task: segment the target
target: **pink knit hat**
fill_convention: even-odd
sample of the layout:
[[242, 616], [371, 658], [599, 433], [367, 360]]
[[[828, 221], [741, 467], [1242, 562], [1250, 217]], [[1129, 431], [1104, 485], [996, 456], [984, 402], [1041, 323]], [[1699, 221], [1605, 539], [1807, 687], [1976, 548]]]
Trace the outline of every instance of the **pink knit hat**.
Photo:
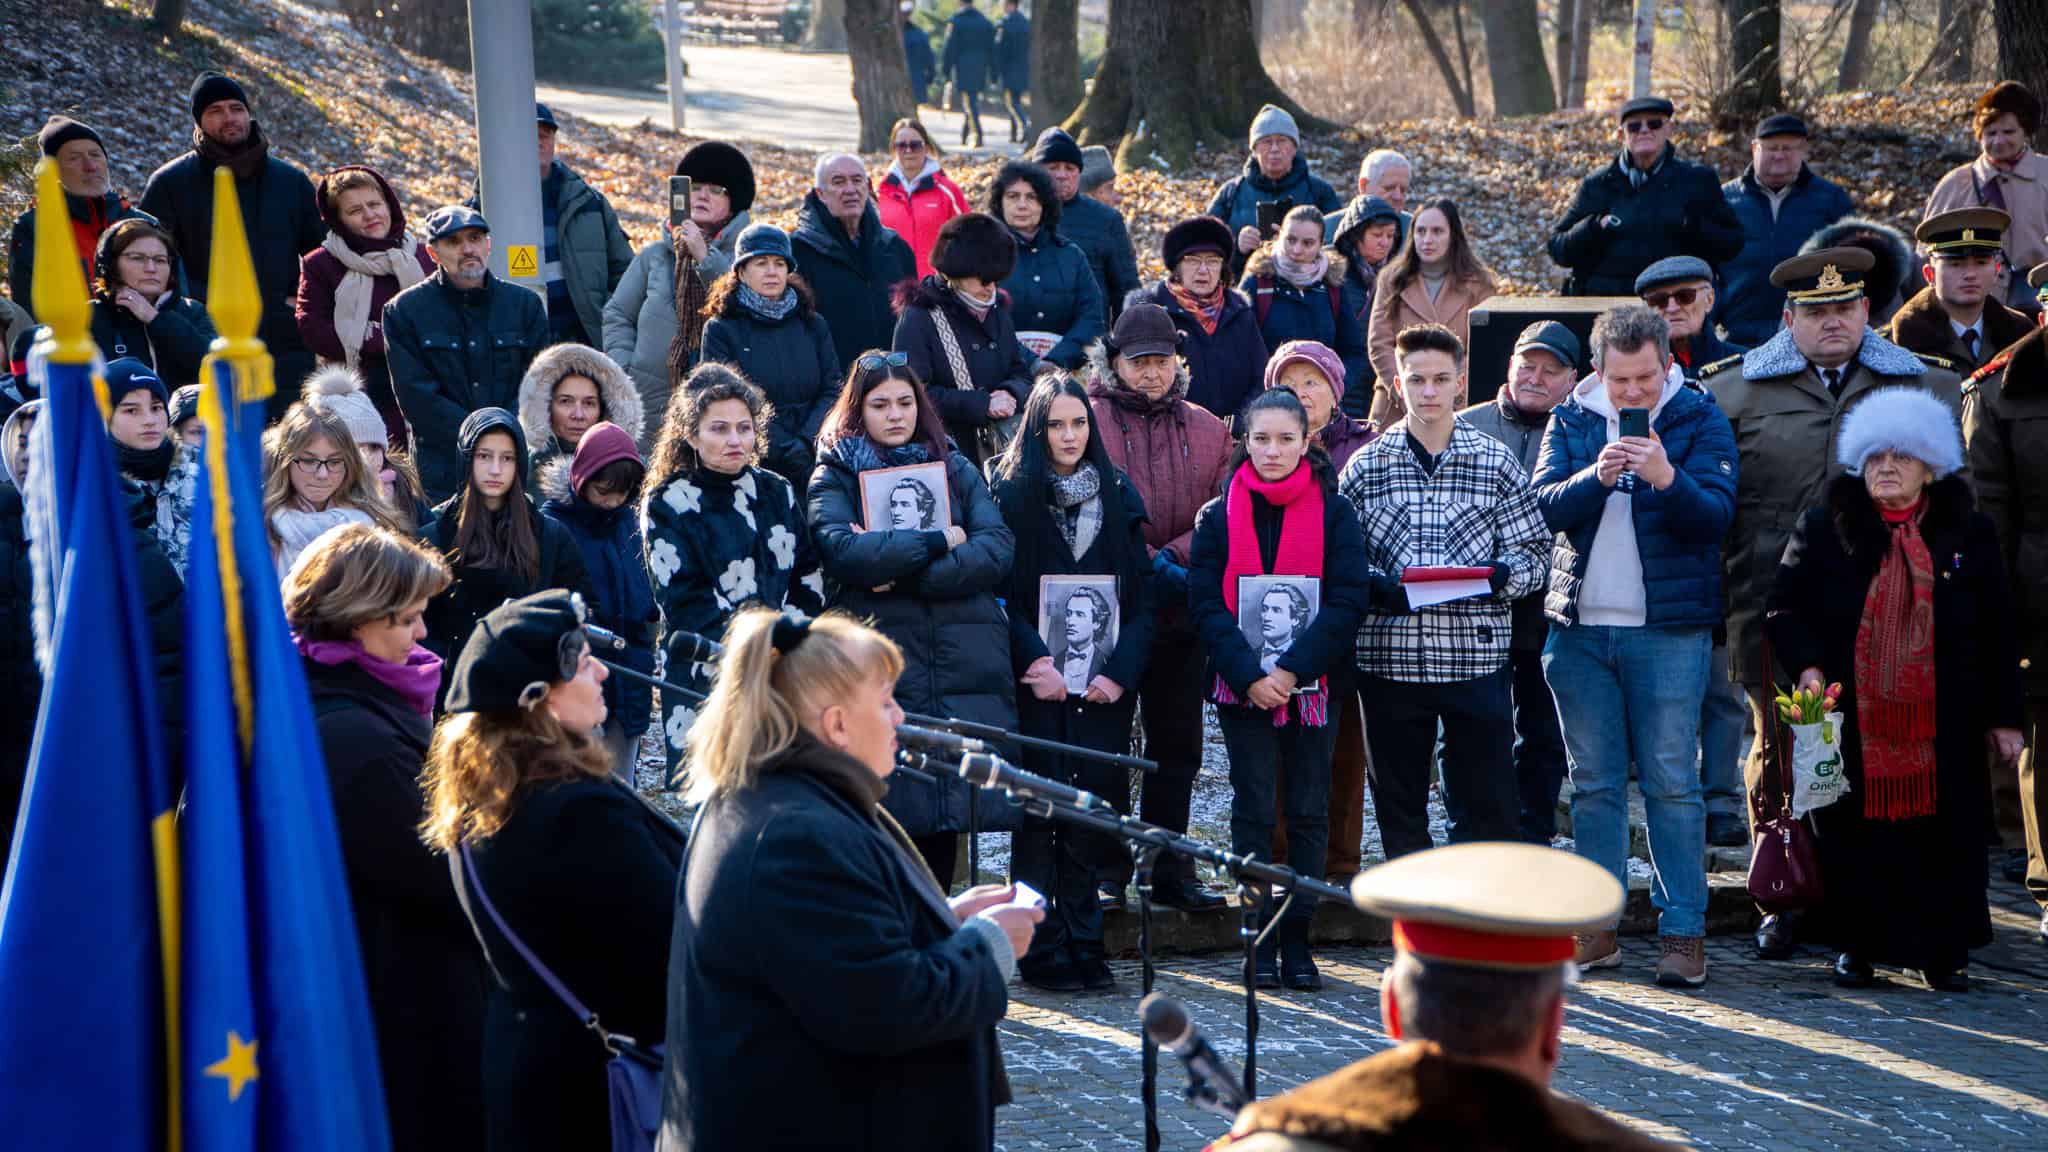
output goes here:
[[1345, 389], [1345, 371], [1342, 361], [1332, 349], [1320, 342], [1307, 340], [1294, 340], [1284, 344], [1272, 354], [1265, 368], [1264, 387], [1270, 389], [1276, 385], [1282, 372], [1289, 364], [1299, 362], [1310, 364], [1323, 374], [1329, 383], [1335, 400], [1341, 402]]
[[585, 431], [578, 444], [570, 467], [570, 481], [572, 490], [580, 494], [586, 482], [609, 464], [624, 459], [643, 462], [632, 436], [616, 424], [606, 421], [595, 424]]

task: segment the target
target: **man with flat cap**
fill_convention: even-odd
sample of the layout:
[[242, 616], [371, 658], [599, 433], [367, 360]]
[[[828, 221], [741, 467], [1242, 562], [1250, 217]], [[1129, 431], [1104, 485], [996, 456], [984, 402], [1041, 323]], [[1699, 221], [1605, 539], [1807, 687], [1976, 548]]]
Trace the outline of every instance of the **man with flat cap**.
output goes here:
[[1611, 927], [1621, 912], [1625, 895], [1618, 881], [1592, 862], [1545, 846], [1474, 842], [1410, 854], [1359, 875], [1352, 884], [1353, 900], [1363, 911], [1392, 919], [1396, 956], [1381, 982], [1381, 1022], [1397, 1046], [1275, 1097], [1251, 1103], [1239, 1112], [1230, 1135], [1210, 1146], [1230, 1152], [1330, 1152], [1337, 1149], [1652, 1149], [1666, 1146], [1583, 1104], [1554, 1093], [1549, 1084], [1562, 1053], [1565, 995], [1575, 937]]
[[[2014, 589], [2018, 590], [2023, 679], [2027, 692], [2027, 740], [2015, 775], [1994, 765], [1991, 791], [1998, 832], [2009, 853], [2005, 869], [2008, 880], [2022, 880], [2041, 907], [2040, 939], [2048, 945], [2048, 777], [2039, 760], [2048, 737], [2048, 329], [2037, 327], [1974, 373], [1965, 384], [1962, 425], [1968, 448], [1967, 462], [1980, 507], [1998, 529]], [[2025, 281], [2048, 307], [2048, 262], [2033, 267]]]
[[1886, 337], [1910, 351], [1943, 357], [1966, 375], [2035, 328], [2031, 319], [2003, 304], [1998, 297], [2003, 268], [2003, 243], [2011, 222], [2008, 213], [1994, 208], [1963, 208], [1928, 216], [1916, 227], [1915, 238], [1930, 261], [1922, 271], [1927, 285], [1905, 302], [1886, 328]]
[[1634, 292], [1649, 308], [1664, 317], [1670, 330], [1671, 353], [1688, 383], [1696, 384], [1705, 368], [1725, 361], [1743, 351], [1719, 338], [1713, 330], [1710, 315], [1716, 303], [1711, 266], [1696, 256], [1683, 255], [1667, 257], [1651, 264], [1636, 277]]
[[1722, 184], [1722, 192], [1743, 229], [1742, 251], [1719, 267], [1723, 288], [1711, 323], [1722, 327], [1733, 344], [1745, 348], [1765, 343], [1778, 329], [1785, 293], [1770, 282], [1769, 272], [1780, 262], [1795, 255], [1812, 235], [1854, 211], [1850, 198], [1840, 186], [1815, 174], [1808, 163], [1809, 127], [1800, 116], [1782, 113], [1765, 118], [1758, 126], [1751, 143], [1751, 162], [1739, 177]]
[[1674, 105], [1659, 97], [1639, 97], [1624, 104], [1619, 115], [1621, 148], [1616, 158], [1584, 178], [1565, 216], [1555, 226], [1547, 247], [1552, 261], [1571, 272], [1563, 287], [1566, 295], [1623, 296], [1632, 294], [1636, 277], [1649, 265], [1669, 255], [1694, 255], [1713, 265], [1735, 258], [1743, 244], [1743, 231], [1711, 167], [1679, 160], [1670, 142]]
[[[1776, 671], [1763, 666], [1761, 626], [1764, 605], [1794, 525], [1840, 471], [1833, 448], [1841, 418], [1865, 396], [1883, 387], [1904, 386], [1926, 388], [1953, 408], [1961, 408], [1960, 378], [1944, 358], [1910, 353], [1870, 328], [1865, 279], [1876, 260], [1866, 249], [1839, 247], [1809, 252], [1779, 263], [1770, 278], [1788, 294], [1780, 331], [1765, 344], [1706, 373], [1702, 380], [1734, 427], [1738, 454], [1737, 510], [1724, 546], [1724, 598], [1732, 680], [1747, 686], [1756, 731], [1775, 718], [1765, 688]], [[1757, 937], [1760, 954], [1771, 959], [1790, 954], [1789, 925], [1767, 915]], [[1763, 764], [1760, 738], [1752, 747], [1745, 769], [1745, 785], [1754, 792]]]

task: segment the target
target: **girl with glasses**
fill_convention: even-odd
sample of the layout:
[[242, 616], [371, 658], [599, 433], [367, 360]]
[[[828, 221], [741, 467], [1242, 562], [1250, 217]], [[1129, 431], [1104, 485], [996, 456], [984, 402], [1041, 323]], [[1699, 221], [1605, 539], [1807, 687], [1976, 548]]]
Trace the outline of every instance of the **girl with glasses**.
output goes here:
[[345, 421], [337, 414], [302, 403], [294, 404], [281, 422], [265, 432], [266, 477], [263, 500], [264, 515], [280, 580], [290, 572], [300, 554], [327, 530], [349, 524], [368, 524], [396, 531], [397, 524]]
[[217, 333], [202, 304], [176, 293], [182, 277], [172, 237], [147, 219], [133, 218], [117, 223], [103, 234], [96, 261], [91, 333], [105, 360], [132, 358], [144, 364], [171, 388], [198, 381], [200, 364]]

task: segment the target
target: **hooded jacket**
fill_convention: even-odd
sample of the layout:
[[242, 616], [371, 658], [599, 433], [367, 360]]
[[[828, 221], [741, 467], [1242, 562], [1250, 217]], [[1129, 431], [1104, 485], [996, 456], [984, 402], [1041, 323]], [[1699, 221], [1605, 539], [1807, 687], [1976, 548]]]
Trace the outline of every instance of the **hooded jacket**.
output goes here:
[[[100, 239], [108, 228], [124, 219], [139, 218], [157, 223], [154, 217], [128, 204], [125, 199], [110, 191], [98, 197], [75, 197], [66, 192], [65, 199], [82, 268], [88, 281], [93, 278]], [[35, 208], [32, 204], [12, 225], [9, 240], [8, 288], [14, 305], [26, 312], [31, 307], [35, 245]], [[173, 290], [186, 291], [186, 282], [181, 278], [173, 278]]]
[[745, 308], [737, 291], [727, 294], [720, 312], [705, 324], [701, 361], [729, 363], [761, 388], [774, 407], [764, 465], [793, 484], [800, 498], [815, 462], [813, 444], [826, 412], [836, 402], [840, 390], [839, 357], [827, 322], [817, 313], [810, 287], [799, 277], [791, 277], [786, 291], [796, 293], [797, 307], [781, 319], [770, 319]]
[[[670, 392], [668, 359], [676, 334], [676, 256], [672, 240], [665, 234], [636, 253], [603, 308], [601, 329], [604, 352], [630, 373], [641, 395], [644, 415], [641, 451], [646, 452], [666, 413]], [[730, 269], [737, 238], [751, 223], [749, 212], [739, 212], [706, 244], [706, 258], [696, 265], [698, 276], [707, 288]]]
[[[1570, 271], [1563, 290], [1567, 295], [1634, 296], [1634, 280], [1649, 264], [1673, 255], [1693, 255], [1717, 266], [1737, 256], [1744, 244], [1743, 231], [1711, 167], [1679, 159], [1668, 141], [1656, 165], [1639, 187], [1633, 185], [1626, 155], [1615, 155], [1582, 180], [1569, 208], [1553, 229], [1547, 249], [1553, 262]], [[1604, 227], [1601, 222], [1611, 215], [1619, 220], [1618, 226]]]
[[1154, 303], [1165, 309], [1182, 337], [1180, 352], [1187, 378], [1186, 399], [1223, 420], [1232, 420], [1263, 387], [1263, 373], [1269, 354], [1266, 339], [1258, 324], [1249, 297], [1226, 284], [1221, 287], [1225, 296], [1213, 334], [1205, 331], [1197, 317], [1180, 305], [1167, 281], [1161, 280], [1131, 296], [1125, 306], [1135, 303]]
[[1019, 331], [1049, 332], [1059, 339], [1041, 358], [1070, 371], [1080, 366], [1090, 345], [1104, 334], [1106, 310], [1102, 290], [1081, 247], [1043, 224], [1028, 240], [1012, 230], [1017, 240], [1017, 257], [1013, 272], [1001, 285], [1009, 297], [1012, 319]]
[[106, 361], [130, 356], [150, 366], [172, 389], [199, 381], [200, 366], [218, 332], [201, 302], [179, 295], [177, 286], [185, 281], [182, 257], [173, 252], [167, 290], [156, 299], [157, 316], [146, 324], [126, 308], [113, 303], [116, 282], [103, 231], [100, 246], [95, 256], [92, 299], [91, 334]]
[[1174, 563], [1184, 566], [1188, 562], [1196, 516], [1209, 500], [1220, 494], [1232, 440], [1224, 422], [1209, 411], [1188, 401], [1189, 374], [1182, 364], [1166, 395], [1154, 402], [1125, 385], [1111, 368], [1106, 349], [1099, 343], [1091, 350], [1089, 392], [1095, 429], [1111, 459], [1139, 493], [1147, 513], [1145, 537], [1150, 550], [1169, 552]]
[[1277, 349], [1290, 340], [1313, 340], [1333, 349], [1344, 363], [1346, 380], [1344, 412], [1357, 418], [1365, 418], [1371, 397], [1371, 388], [1353, 388], [1350, 382], [1370, 377], [1367, 327], [1345, 304], [1345, 279], [1349, 261], [1333, 250], [1325, 249], [1329, 266], [1322, 281], [1303, 289], [1279, 276], [1271, 250], [1264, 246], [1250, 256], [1239, 289], [1250, 299], [1255, 319], [1263, 309], [1265, 318], [1259, 323], [1266, 349]]
[[1770, 197], [1755, 178], [1753, 165], [1720, 187], [1743, 232], [1742, 249], [1719, 266], [1721, 282], [1714, 311], [1707, 324], [1710, 332], [1717, 324], [1726, 328], [1730, 342], [1749, 348], [1767, 341], [1780, 325], [1786, 291], [1770, 283], [1770, 274], [1777, 264], [1797, 254], [1803, 244], [1821, 229], [1849, 215], [1854, 207], [1842, 187], [1817, 175], [1804, 164], [1773, 214]]
[[876, 205], [882, 224], [898, 234], [907, 244], [913, 257], [916, 276], [921, 278], [932, 274], [931, 254], [941, 227], [952, 218], [972, 211], [966, 196], [943, 170], [935, 158], [928, 158], [924, 169], [914, 180], [906, 181], [899, 167], [893, 165], [875, 184]]
[[[1205, 214], [1224, 221], [1234, 236], [1244, 228], [1257, 226], [1257, 205], [1288, 200], [1293, 206], [1312, 205], [1325, 214], [1339, 211], [1343, 206], [1343, 200], [1329, 183], [1311, 172], [1306, 158], [1297, 151], [1290, 171], [1277, 181], [1266, 178], [1255, 156], [1248, 156], [1243, 163], [1241, 174], [1222, 184], [1205, 209]], [[1244, 254], [1233, 251], [1230, 255], [1232, 275], [1245, 268]]]
[[1879, 238], [1879, 243], [1858, 245], [1873, 253], [1877, 261], [1866, 277], [1866, 294], [1870, 301], [1870, 326], [1880, 329], [1892, 318], [1906, 300], [1920, 289], [1919, 261], [1911, 241], [1900, 230], [1871, 218], [1860, 216], [1845, 216], [1812, 234], [1798, 249], [1802, 253], [1841, 245], [1850, 237], [1864, 233]]
[[535, 356], [519, 383], [517, 415], [527, 444], [533, 446], [529, 452], [531, 484], [538, 490], [538, 478], [545, 465], [556, 459], [567, 460], [574, 455], [574, 447], [563, 443], [552, 433], [551, 412], [554, 386], [567, 375], [581, 375], [597, 383], [601, 420], [614, 423], [637, 441], [642, 435], [644, 415], [640, 393], [631, 378], [611, 357], [580, 344], [556, 344]]
[[[646, 566], [638, 515], [630, 503], [604, 510], [580, 498], [570, 487], [571, 456], [557, 457], [539, 469], [536, 487], [542, 499], [541, 514], [565, 530], [581, 554], [592, 599], [587, 603], [590, 621], [623, 637], [628, 647], [606, 656], [650, 676], [655, 669], [655, 636], [660, 620]], [[636, 740], [647, 728], [652, 705], [652, 690], [644, 682], [616, 675], [603, 684], [609, 720], [620, 722], [625, 735]]]
[[[898, 320], [893, 339], [894, 350], [907, 354], [910, 369], [922, 380], [950, 435], [978, 467], [982, 454], [976, 433], [993, 422], [989, 414], [989, 398], [998, 389], [1012, 393], [1020, 410], [1031, 389], [1038, 359], [1017, 340], [1009, 299], [999, 288], [996, 303], [979, 319], [937, 275], [924, 278], [899, 294]], [[969, 372], [969, 381], [958, 381], [933, 321], [933, 312], [944, 312]]]
[[854, 359], [864, 351], [889, 348], [896, 322], [891, 303], [896, 287], [916, 277], [916, 262], [905, 239], [884, 224], [873, 198], [865, 205], [856, 234], [850, 237], [813, 190], [805, 196], [791, 239], [795, 270], [809, 284], [818, 314], [826, 320], [837, 357], [835, 378], [842, 383]]
[[[307, 347], [325, 363], [347, 363], [348, 356], [334, 323], [335, 294], [349, 270], [323, 243], [302, 255], [295, 310], [296, 326]], [[348, 165], [322, 177], [315, 194], [321, 217], [329, 232], [347, 242], [354, 238], [330, 209], [326, 192], [329, 181], [342, 171], [357, 170], [368, 173], [381, 189], [391, 216], [387, 239], [395, 240], [407, 234], [407, 221], [400, 200], [386, 178], [377, 170], [361, 165]], [[382, 323], [383, 308], [403, 287], [395, 275], [374, 277], [370, 299], [370, 324], [359, 352], [360, 361], [370, 361], [372, 369], [385, 363], [385, 345]], [[415, 240], [413, 253], [424, 275], [431, 275], [436, 267], [425, 241]], [[366, 379], [373, 375], [369, 368], [358, 367]]]

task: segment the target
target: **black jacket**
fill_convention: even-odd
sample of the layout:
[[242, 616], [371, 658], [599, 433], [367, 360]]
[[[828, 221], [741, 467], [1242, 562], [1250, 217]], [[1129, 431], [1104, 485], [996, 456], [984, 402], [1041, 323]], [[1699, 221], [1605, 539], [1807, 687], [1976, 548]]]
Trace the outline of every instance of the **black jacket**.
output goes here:
[[1099, 286], [1106, 306], [1105, 324], [1113, 323], [1129, 293], [1143, 287], [1127, 223], [1121, 212], [1087, 195], [1078, 194], [1062, 203], [1057, 231], [1061, 237], [1080, 247]]
[[1263, 388], [1263, 372], [1270, 353], [1248, 296], [1225, 284], [1225, 297], [1214, 334], [1205, 332], [1197, 318], [1178, 303], [1165, 279], [1132, 296], [1131, 302], [1150, 302], [1165, 309], [1182, 335], [1181, 354], [1188, 366], [1189, 382], [1186, 399], [1228, 422]]
[[842, 379], [833, 337], [825, 320], [817, 314], [808, 287], [794, 280], [788, 290], [798, 293], [799, 307], [781, 319], [767, 319], [743, 307], [736, 292], [727, 296], [724, 308], [704, 326], [701, 362], [727, 362], [760, 387], [774, 407], [764, 465], [790, 482], [801, 494], [815, 462], [813, 444], [825, 414], [838, 397]]
[[[968, 540], [949, 552], [941, 532], [878, 530], [856, 533], [850, 526], [863, 521], [859, 480], [841, 444], [822, 453], [808, 495], [809, 519], [828, 588], [828, 603], [872, 623], [901, 647], [906, 664], [894, 697], [906, 710], [1012, 728], [1016, 721], [1015, 687], [1009, 655], [1009, 624], [998, 598], [1013, 558], [1015, 540], [976, 468], [958, 451], [949, 455], [946, 466], [952, 522], [966, 529]], [[950, 781], [943, 798], [933, 786], [905, 779], [893, 783], [886, 802], [891, 812], [914, 836], [966, 828], [967, 790]], [[984, 828], [1008, 819], [1011, 812], [998, 796], [983, 793]]]
[[478, 620], [505, 601], [560, 587], [582, 594], [588, 604], [597, 602], [582, 554], [570, 532], [559, 523], [542, 515], [529, 498], [524, 506], [539, 544], [538, 574], [531, 580], [512, 569], [474, 567], [454, 557], [460, 496], [450, 498], [434, 510], [435, 520], [424, 536], [447, 560], [455, 582], [429, 601], [424, 620], [429, 634], [422, 643], [453, 667]]
[[1011, 276], [1003, 280], [1003, 291], [1008, 297], [1011, 316], [1020, 331], [1050, 332], [1059, 339], [1042, 357], [1070, 371], [1081, 366], [1088, 348], [1106, 332], [1105, 309], [1101, 289], [1080, 246], [1043, 226], [1028, 240], [1011, 231], [1017, 242], [1017, 261]]
[[1008, 1007], [1005, 984], [988, 942], [978, 931], [962, 929], [911, 847], [890, 833], [846, 778], [866, 769], [802, 734], [793, 748], [764, 767], [754, 787], [708, 802], [696, 824], [673, 918], [661, 1152], [725, 1149], [972, 1150], [992, 1147], [994, 1109], [1009, 1099], [995, 1032]]
[[330, 666], [306, 659], [304, 666], [326, 766], [378, 1047], [394, 1149], [484, 1149], [480, 1076], [486, 980], [483, 958], [450, 884], [445, 862], [423, 844], [417, 832], [426, 809], [419, 778], [431, 737], [431, 721], [353, 662]]
[[[13, 224], [9, 239], [8, 287], [14, 305], [25, 312], [32, 312], [32, 290], [35, 253], [35, 206], [31, 205]], [[154, 219], [147, 214], [133, 207], [116, 194], [110, 192], [96, 199], [64, 194], [74, 237], [81, 224], [93, 231], [92, 247], [96, 253], [99, 240], [113, 224], [128, 218]], [[87, 283], [91, 282], [95, 260], [82, 260]], [[173, 289], [181, 292], [189, 290], [181, 274], [174, 279]]]
[[[615, 778], [580, 778], [533, 785], [523, 792], [503, 829], [471, 847], [482, 884], [499, 913], [536, 956], [597, 1016], [606, 1029], [652, 1046], [662, 1034], [666, 1012], [668, 952], [683, 843], [681, 830], [651, 809]], [[546, 1152], [608, 1147], [607, 1051], [599, 1039], [530, 969], [471, 896], [466, 908], [496, 974], [488, 993], [482, 1070], [488, 1144], [492, 1152]]]
[[[607, 658], [652, 676], [655, 665], [655, 636], [660, 621], [646, 565], [638, 511], [629, 504], [607, 510], [575, 497], [568, 489], [569, 459], [558, 459], [542, 469], [538, 484], [546, 498], [542, 506], [543, 517], [563, 527], [577, 547], [585, 567], [590, 622], [620, 635], [629, 647], [605, 653]], [[652, 687], [629, 677], [614, 675], [603, 684], [609, 720], [619, 722], [625, 735], [636, 738], [645, 732], [652, 707]]]
[[202, 303], [172, 293], [161, 298], [155, 318], [147, 325], [124, 307], [95, 298], [91, 306], [90, 335], [107, 361], [130, 356], [148, 365], [172, 388], [199, 382], [201, 363], [218, 333]]
[[391, 299], [382, 313], [388, 360], [394, 391], [414, 436], [414, 460], [430, 500], [443, 501], [462, 488], [464, 460], [456, 448], [457, 430], [470, 412], [490, 405], [517, 412], [520, 383], [532, 360], [550, 340], [546, 307], [538, 294], [487, 274], [483, 285], [470, 291], [454, 287], [439, 270]]
[[818, 314], [826, 320], [837, 356], [836, 377], [842, 383], [853, 360], [864, 351], [890, 348], [895, 324], [891, 297], [897, 286], [916, 277], [915, 260], [905, 240], [882, 224], [872, 198], [864, 208], [857, 237], [850, 237], [814, 192], [807, 193], [791, 236], [796, 270], [809, 283]]
[[[925, 385], [951, 436], [977, 467], [985, 459], [976, 434], [991, 421], [988, 410], [990, 396], [997, 388], [1011, 393], [1017, 400], [1019, 413], [1032, 385], [1038, 359], [1019, 343], [1008, 297], [998, 289], [998, 302], [979, 320], [935, 274], [919, 281], [903, 296], [892, 346], [907, 355], [910, 368]], [[933, 320], [934, 309], [944, 313], [957, 341], [972, 380], [958, 382]]]
[[[1633, 296], [1636, 277], [1653, 262], [1673, 255], [1693, 255], [1715, 266], [1734, 258], [1743, 247], [1743, 231], [1711, 167], [1680, 160], [1668, 143], [1661, 159], [1640, 188], [1633, 187], [1618, 155], [1583, 180], [1564, 217], [1555, 225], [1547, 249], [1554, 263], [1571, 271], [1563, 289], [1568, 295]], [[1617, 227], [1603, 227], [1600, 222], [1610, 214], [1620, 219]]]

